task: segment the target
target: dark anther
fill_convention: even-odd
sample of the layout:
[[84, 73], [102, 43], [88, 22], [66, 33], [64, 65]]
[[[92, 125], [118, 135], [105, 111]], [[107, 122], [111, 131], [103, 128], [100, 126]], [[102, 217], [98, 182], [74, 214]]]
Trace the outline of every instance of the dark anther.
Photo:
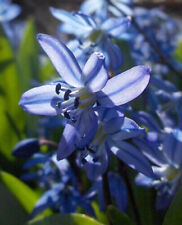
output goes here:
[[74, 103], [74, 107], [77, 108], [78, 108], [79, 104], [79, 97], [76, 97]]
[[88, 146], [87, 147], [88, 151], [91, 153], [95, 153], [95, 151], [93, 149]]
[[57, 95], [58, 94], [59, 95], [61, 88], [61, 84], [59, 83], [57, 84], [55, 90]]
[[61, 102], [57, 102], [57, 107], [60, 108], [61, 108]]
[[64, 117], [68, 119], [70, 119], [70, 116], [68, 112], [66, 112], [68, 111], [64, 112]]
[[97, 106], [100, 106], [101, 105], [98, 101], [96, 102]]
[[65, 94], [64, 92], [64, 100], [68, 100], [69, 98], [69, 96], [71, 92], [71, 90], [67, 89], [69, 90], [66, 90]]
[[86, 164], [87, 162], [88, 161], [84, 158], [82, 158], [81, 162], [82, 160], [82, 164]]
[[71, 120], [74, 124], [77, 120], [73, 117]]
[[84, 151], [85, 148], [83, 147], [81, 148], [76, 148], [80, 151]]
[[99, 161], [99, 157], [95, 157], [94, 159], [93, 157], [93, 162], [98, 162]]

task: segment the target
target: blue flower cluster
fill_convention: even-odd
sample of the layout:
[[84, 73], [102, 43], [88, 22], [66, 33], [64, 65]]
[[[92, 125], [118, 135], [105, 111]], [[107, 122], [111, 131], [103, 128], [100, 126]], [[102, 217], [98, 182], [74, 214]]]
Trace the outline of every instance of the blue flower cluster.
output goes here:
[[[30, 217], [33, 217], [48, 208], [64, 213], [75, 212], [78, 206], [91, 215], [95, 215], [91, 204], [93, 199], [97, 199], [101, 210], [105, 209], [106, 201], [104, 191], [105, 181], [108, 185], [108, 190], [110, 197], [120, 210], [125, 211], [127, 207], [127, 189], [118, 169], [112, 169], [122, 162], [139, 173], [135, 180], [136, 184], [150, 188], [154, 187], [157, 191], [157, 209], [163, 209], [169, 206], [182, 181], [182, 115], [182, 109], [181, 104], [182, 94], [175, 85], [163, 79], [163, 74], [167, 74], [170, 70], [168, 63], [182, 67], [173, 58], [177, 37], [177, 31], [178, 27], [175, 22], [170, 20], [165, 13], [158, 9], [148, 10], [141, 8], [134, 8], [132, 0], [87, 0], [80, 6], [80, 11], [71, 13], [61, 9], [49, 8], [52, 15], [62, 23], [58, 27], [58, 32], [74, 35], [74, 39], [69, 41], [66, 45], [56, 38], [46, 34], [38, 34], [37, 39], [40, 45], [51, 61], [60, 77], [41, 86], [32, 88], [24, 93], [21, 98], [19, 104], [23, 109], [29, 113], [42, 116], [52, 117], [56, 116], [64, 126], [59, 143], [41, 139], [29, 139], [19, 142], [13, 152], [14, 156], [21, 157], [30, 157], [24, 166], [24, 170], [31, 170], [22, 175], [22, 179], [29, 181], [37, 180], [40, 187], [47, 189], [37, 203]], [[132, 67], [125, 71], [121, 72], [125, 56], [122, 52], [122, 47], [116, 44], [116, 38], [129, 44], [134, 63]], [[81, 173], [85, 172], [91, 184], [90, 189], [86, 188], [81, 181]], [[142, 94], [140, 100], [143, 104], [142, 111], [136, 111], [139, 107], [137, 101], [130, 106], [130, 102]], [[167, 57], [168, 65], [160, 61], [161, 55]], [[159, 50], [160, 54], [153, 49], [154, 44]], [[50, 146], [44, 151], [42, 145]], [[44, 130], [49, 130], [50, 126], [45, 126]]]

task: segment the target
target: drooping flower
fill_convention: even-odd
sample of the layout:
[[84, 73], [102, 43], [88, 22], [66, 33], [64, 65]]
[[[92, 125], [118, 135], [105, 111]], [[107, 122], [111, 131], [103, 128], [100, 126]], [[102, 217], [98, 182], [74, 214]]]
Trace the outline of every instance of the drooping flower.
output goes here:
[[182, 144], [182, 130], [177, 127], [174, 128], [170, 127], [165, 127], [161, 129], [156, 120], [152, 117], [143, 112], [144, 113], [140, 113], [140, 121], [143, 121], [145, 125], [151, 130], [145, 134], [147, 135], [143, 138], [135, 138], [134, 142], [141, 150], [148, 159], [154, 164], [153, 169], [155, 177], [149, 177], [143, 174], [139, 174], [136, 178], [136, 182], [137, 184], [145, 187], [150, 188], [154, 187], [157, 191], [156, 209], [164, 209], [169, 206], [175, 194], [179, 187], [182, 182], [182, 150], [181, 152]]
[[92, 140], [97, 129], [97, 118], [92, 109], [96, 102], [102, 106], [105, 107], [111, 108], [115, 106], [124, 104], [132, 100], [141, 94], [148, 84], [150, 77], [150, 68], [143, 66], [137, 66], [108, 80], [108, 73], [104, 61], [104, 57], [102, 53], [93, 53], [88, 60], [82, 71], [71, 51], [62, 43], [56, 39], [48, 35], [42, 34], [38, 34], [38, 40], [42, 47], [48, 55], [61, 77], [60, 81], [55, 82], [31, 89], [23, 94], [19, 103], [25, 111], [38, 115], [53, 116], [63, 114], [68, 120], [60, 144], [60, 153], [58, 156], [59, 159], [63, 159], [69, 155], [75, 150], [75, 146], [85, 145]]
[[99, 116], [98, 129], [96, 134], [94, 138], [89, 145], [79, 151], [77, 161], [79, 166], [85, 168], [88, 178], [92, 180], [96, 180], [100, 176], [107, 170], [110, 156], [111, 152], [121, 160], [127, 164], [134, 169], [150, 176], [154, 176], [150, 165], [146, 159], [140, 151], [130, 144], [125, 141], [128, 139], [133, 138], [140, 135], [144, 133], [144, 129], [139, 127], [134, 121], [124, 116], [122, 112], [118, 109], [98, 109]]

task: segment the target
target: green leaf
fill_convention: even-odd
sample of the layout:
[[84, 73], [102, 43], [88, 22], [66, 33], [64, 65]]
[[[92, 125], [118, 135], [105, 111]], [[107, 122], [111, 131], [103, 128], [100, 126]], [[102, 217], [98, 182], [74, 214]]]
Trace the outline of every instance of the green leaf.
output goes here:
[[23, 92], [27, 90], [32, 87], [31, 82], [32, 84], [32, 80], [40, 81], [39, 80], [39, 70], [38, 51], [38, 44], [36, 38], [36, 34], [34, 21], [31, 19], [27, 21], [24, 37], [19, 49], [17, 60], [21, 85], [21, 91]]
[[154, 197], [153, 192], [150, 191], [150, 190], [139, 187], [134, 184], [133, 187], [133, 189], [137, 206], [139, 213], [141, 221], [142, 224], [145, 225], [145, 224], [149, 225], [158, 224], [156, 220], [157, 218], [156, 219], [157, 214], [155, 210], [154, 201]]
[[56, 78], [56, 79], [59, 78], [60, 74], [59, 76], [55, 69], [53, 65], [48, 57], [45, 57], [44, 60], [41, 65], [40, 72], [40, 82], [43, 83], [41, 82], [46, 82]]
[[0, 180], [8, 189], [15, 197], [25, 210], [28, 214], [29, 213], [33, 210], [34, 206], [38, 199], [38, 197], [33, 190], [31, 190], [28, 186], [18, 179], [12, 175], [6, 172], [2, 171], [0, 173]]
[[109, 219], [112, 223], [114, 225], [134, 225], [133, 221], [131, 221], [131, 220], [128, 216], [128, 215], [123, 213], [123, 212], [120, 211], [116, 208], [112, 206], [109, 206], [107, 209], [107, 215]]
[[94, 219], [83, 214], [55, 214], [48, 217], [33, 220], [25, 224], [28, 225], [102, 225], [102, 224], [98, 222]]
[[[32, 88], [32, 82], [33, 80], [39, 82], [40, 80], [40, 65], [38, 56], [39, 50], [38, 41], [37, 43], [36, 36], [35, 22], [31, 19], [30, 18], [27, 22], [24, 37], [21, 43], [18, 54], [17, 58], [17, 62], [19, 75], [19, 79], [21, 83], [21, 93], [25, 92], [26, 91], [31, 88]], [[29, 136], [34, 136], [38, 117], [36, 116], [29, 115], [28, 113], [25, 113], [27, 129], [27, 132]]]
[[0, 224], [3, 225], [20, 225], [25, 223], [27, 219], [27, 214], [18, 202], [6, 187], [1, 183], [0, 184]]
[[97, 202], [93, 202], [92, 205], [92, 206], [94, 209], [95, 215], [96, 213], [96, 219], [97, 217], [98, 221], [104, 224], [109, 225], [109, 224], [106, 213], [105, 212], [101, 212], [100, 210]]
[[23, 137], [23, 133], [25, 124], [23, 111], [18, 105], [19, 100], [21, 96], [18, 76], [15, 59], [9, 42], [5, 36], [1, 27], [0, 28], [0, 53], [1, 51], [0, 58], [0, 116], [0, 154], [8, 160], [12, 160], [14, 159], [11, 155], [12, 149], [17, 142]]
[[175, 57], [178, 61], [182, 63], [182, 42], [180, 42], [179, 41], [178, 46], [175, 52]]
[[174, 199], [167, 212], [164, 219], [163, 225], [181, 225], [182, 223], [182, 187], [181, 187], [174, 198]]

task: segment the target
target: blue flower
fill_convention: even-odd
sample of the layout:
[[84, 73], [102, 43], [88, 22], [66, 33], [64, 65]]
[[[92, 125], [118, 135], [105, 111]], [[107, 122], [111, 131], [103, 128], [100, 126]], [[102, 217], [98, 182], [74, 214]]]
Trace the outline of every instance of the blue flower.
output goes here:
[[8, 22], [12, 20], [18, 16], [21, 10], [19, 6], [15, 4], [10, 4], [12, 3], [8, 0], [0, 0], [0, 22]]
[[94, 138], [89, 145], [79, 151], [77, 161], [79, 166], [83, 167], [86, 171], [88, 178], [92, 180], [95, 180], [107, 170], [108, 165], [111, 152], [131, 167], [149, 176], [154, 176], [150, 165], [146, 159], [141, 152], [137, 150], [134, 146], [126, 142], [127, 139], [133, 138], [144, 133], [144, 129], [140, 128], [134, 121], [126, 117], [121, 113], [119, 109], [105, 109], [101, 108], [99, 111], [99, 123], [97, 132]]
[[24, 168], [29, 170], [34, 168], [35, 172], [35, 165], [39, 165], [39, 169], [34, 173], [29, 172], [21, 177], [25, 180], [34, 180], [38, 182], [40, 187], [46, 189], [42, 195], [37, 202], [32, 212], [28, 218], [32, 218], [39, 214], [46, 209], [50, 208], [54, 210], [59, 211], [62, 213], [69, 213], [76, 212], [78, 206], [80, 206], [88, 213], [94, 217], [94, 212], [91, 206], [90, 200], [85, 196], [81, 195], [80, 191], [78, 187], [77, 179], [74, 174], [70, 166], [69, 162], [65, 159], [58, 162], [55, 154], [35, 154], [32, 159], [29, 160], [25, 163]]
[[[148, 37], [150, 37], [151, 41], [155, 44], [166, 58], [176, 67], [176, 62], [172, 59], [174, 52], [176, 48], [178, 29], [179, 25], [165, 14], [161, 9], [157, 8], [150, 10], [144, 8], [136, 7], [134, 10], [134, 16], [136, 21], [139, 25], [145, 32]], [[168, 73], [168, 69], [166, 65], [164, 65], [159, 61], [161, 61], [158, 56], [148, 42], [146, 42], [145, 37], [140, 33], [133, 27], [133, 38], [131, 38], [131, 46], [132, 50], [131, 52], [134, 59], [137, 64], [143, 63], [144, 62], [148, 62], [153, 63], [153, 72], [160, 74]]]
[[68, 122], [63, 133], [63, 136], [60, 143], [58, 159], [62, 159], [68, 156], [75, 150], [75, 146], [79, 146], [83, 143], [86, 144], [91, 141], [94, 136], [97, 129], [97, 118], [92, 109], [96, 102], [104, 107], [112, 108], [114, 106], [125, 104], [140, 95], [144, 90], [148, 84], [150, 77], [150, 68], [143, 66], [137, 66], [108, 80], [108, 73], [104, 61], [104, 57], [102, 53], [93, 53], [88, 60], [82, 71], [71, 51], [62, 43], [49, 35], [39, 34], [38, 37], [39, 42], [49, 57], [64, 81], [60, 79], [60, 82], [55, 82], [31, 89], [23, 94], [19, 103], [25, 111], [38, 115], [53, 116], [63, 114], [68, 120]]
[[115, 70], [119, 68], [122, 64], [123, 58], [119, 47], [110, 40], [110, 37], [123, 39], [126, 35], [125, 34], [129, 27], [131, 22], [131, 18], [125, 18], [121, 17], [115, 18], [105, 18], [104, 21], [100, 21], [95, 20], [90, 16], [83, 14], [79, 12], [74, 13], [70, 13], [60, 9], [51, 8], [52, 15], [64, 23], [60, 25], [59, 30], [64, 33], [73, 34], [80, 40], [81, 46], [76, 47], [80, 49], [86, 54], [89, 51], [101, 51], [106, 57], [106, 64], [110, 69], [110, 67]]
[[182, 130], [177, 127], [176, 128], [164, 127], [163, 131], [157, 124], [157, 121], [151, 116], [146, 117], [147, 113], [140, 114], [141, 118], [144, 116], [147, 120], [144, 119], [145, 123], [151, 131], [146, 134], [145, 138], [142, 139], [138, 138], [134, 139], [134, 143], [138, 146], [147, 158], [154, 164], [153, 169], [155, 177], [150, 177], [143, 174], [139, 174], [136, 179], [136, 183], [145, 187], [151, 188], [152, 187], [156, 188], [157, 192], [157, 196], [156, 207], [158, 209], [163, 209], [169, 206], [175, 194], [179, 187], [179, 185], [182, 181], [182, 150], [181, 152], [182, 144]]
[[[121, 11], [125, 13], [127, 15], [132, 15], [132, 11], [130, 7], [132, 5], [133, 1], [131, 0], [113, 0], [109, 1], [105, 0], [87, 0], [83, 2], [80, 9], [82, 11], [87, 14], [94, 14], [98, 16], [102, 16], [102, 14], [105, 16], [107, 16], [109, 12], [113, 13], [115, 15], [119, 16], [121, 15]], [[117, 9], [119, 8], [120, 10]]]

